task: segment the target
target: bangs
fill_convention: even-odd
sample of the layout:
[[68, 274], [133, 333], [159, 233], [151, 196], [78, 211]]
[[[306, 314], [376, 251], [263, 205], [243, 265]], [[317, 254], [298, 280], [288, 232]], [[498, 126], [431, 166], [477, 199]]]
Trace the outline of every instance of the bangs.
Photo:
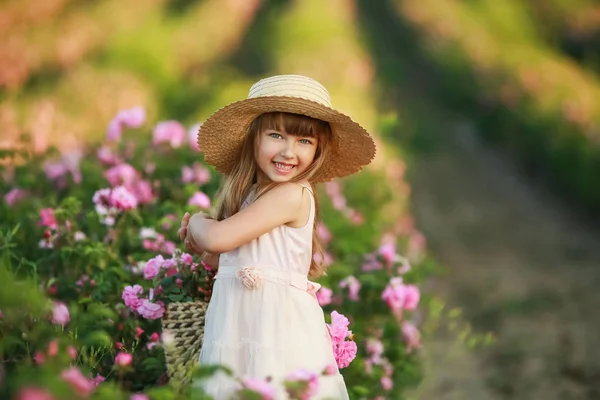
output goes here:
[[297, 136], [310, 137], [319, 137], [330, 131], [330, 127], [327, 122], [317, 119], [302, 115], [282, 112], [274, 112], [270, 113], [265, 113], [258, 117], [258, 123], [259, 133], [267, 129], [272, 129], [278, 131], [283, 131], [288, 134]]

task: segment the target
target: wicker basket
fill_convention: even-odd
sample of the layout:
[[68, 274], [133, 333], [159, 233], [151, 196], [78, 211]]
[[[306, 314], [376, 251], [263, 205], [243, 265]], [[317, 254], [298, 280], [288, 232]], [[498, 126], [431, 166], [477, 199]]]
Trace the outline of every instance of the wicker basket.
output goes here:
[[165, 347], [165, 356], [168, 375], [172, 384], [177, 388], [185, 388], [190, 382], [191, 374], [198, 361], [204, 332], [204, 328], [205, 316], [208, 304], [208, 301], [203, 301], [185, 302], [177, 302], [168, 304], [166, 313], [162, 320], [162, 326], [163, 332], [167, 331], [173, 335], [174, 339], [174, 343]]

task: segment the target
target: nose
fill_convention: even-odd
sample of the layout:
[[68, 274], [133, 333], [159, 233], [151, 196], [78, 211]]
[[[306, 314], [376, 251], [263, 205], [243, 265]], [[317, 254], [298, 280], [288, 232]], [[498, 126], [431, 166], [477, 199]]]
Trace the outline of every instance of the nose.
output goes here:
[[289, 159], [293, 158], [295, 154], [294, 151], [294, 141], [290, 140], [286, 140], [285, 143], [284, 147], [282, 149], [280, 154], [284, 157], [288, 159]]

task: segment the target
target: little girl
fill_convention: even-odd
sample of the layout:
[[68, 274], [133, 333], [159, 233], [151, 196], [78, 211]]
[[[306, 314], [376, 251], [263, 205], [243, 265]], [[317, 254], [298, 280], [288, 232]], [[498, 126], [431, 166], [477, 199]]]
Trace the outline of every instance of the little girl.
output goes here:
[[[314, 295], [321, 285], [307, 280], [323, 275], [323, 268], [312, 255], [322, 251], [316, 232], [318, 208], [315, 196], [315, 184], [357, 172], [374, 158], [375, 146], [370, 135], [354, 121], [332, 108], [329, 92], [315, 80], [297, 75], [284, 75], [263, 79], [252, 86], [248, 98], [231, 104], [215, 112], [202, 126], [198, 135], [198, 144], [207, 161], [226, 176], [217, 196], [218, 212], [215, 220], [203, 213], [184, 217], [180, 235], [192, 249], [218, 255], [218, 269], [206, 317], [200, 364], [225, 364], [238, 376], [264, 379], [270, 377], [273, 384], [280, 387], [277, 398], [286, 398], [281, 382], [290, 373], [302, 369], [320, 374], [326, 367], [336, 365], [324, 315]], [[215, 399], [227, 399], [240, 387], [237, 381], [221, 373], [199, 384]], [[336, 369], [334, 374], [321, 378], [315, 398], [347, 399], [348, 395], [343, 378]]]

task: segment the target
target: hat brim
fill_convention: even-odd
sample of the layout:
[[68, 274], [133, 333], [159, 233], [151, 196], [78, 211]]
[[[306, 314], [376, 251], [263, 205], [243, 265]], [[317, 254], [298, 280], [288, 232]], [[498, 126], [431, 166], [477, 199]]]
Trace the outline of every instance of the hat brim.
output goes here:
[[316, 182], [323, 182], [355, 173], [371, 162], [375, 155], [376, 149], [373, 139], [366, 130], [347, 116], [335, 110], [313, 101], [297, 97], [277, 96], [268, 96], [241, 100], [230, 104], [213, 113], [200, 127], [198, 135], [198, 142], [199, 150], [204, 153], [205, 161], [214, 166], [220, 172], [227, 175], [231, 172], [239, 156], [244, 138], [247, 134], [250, 124], [261, 114], [271, 112], [284, 112], [304, 115], [325, 121], [330, 124], [335, 140], [331, 150], [332, 154], [314, 180]]

